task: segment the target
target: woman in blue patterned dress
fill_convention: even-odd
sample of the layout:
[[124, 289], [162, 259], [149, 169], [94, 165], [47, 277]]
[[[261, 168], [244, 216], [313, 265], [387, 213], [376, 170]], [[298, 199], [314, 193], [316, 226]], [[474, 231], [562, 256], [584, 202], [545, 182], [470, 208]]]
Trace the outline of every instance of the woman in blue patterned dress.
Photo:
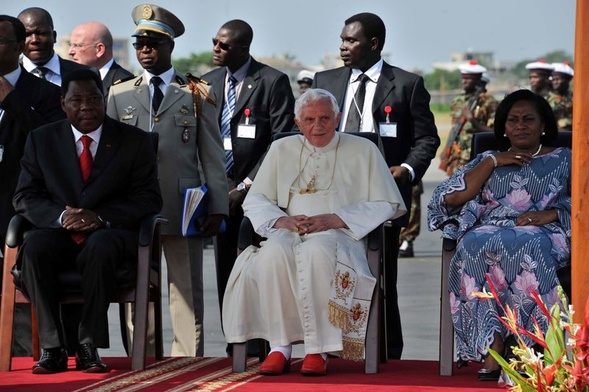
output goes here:
[[528, 90], [518, 90], [505, 98], [497, 109], [495, 123], [495, 136], [511, 146], [506, 152], [486, 151], [461, 168], [436, 188], [428, 207], [429, 230], [443, 229], [445, 237], [457, 239], [456, 253], [451, 261], [449, 284], [452, 317], [455, 329], [458, 357], [461, 361], [484, 361], [484, 366], [479, 372], [479, 380], [497, 380], [500, 373], [498, 364], [488, 353], [489, 346], [500, 353], [505, 351], [505, 341], [509, 334], [496, 317], [503, 315], [495, 301], [477, 299], [471, 293], [488, 289], [487, 275], [496, 288], [502, 303], [516, 309], [520, 325], [533, 331], [533, 318], [546, 331], [547, 321], [532, 297], [532, 292], [538, 292], [548, 307], [560, 302], [557, 292], [559, 282], [556, 271], [570, 262], [571, 204], [570, 192], [571, 150], [567, 148], [554, 148], [542, 145], [557, 135], [557, 126], [549, 104], [541, 97]]

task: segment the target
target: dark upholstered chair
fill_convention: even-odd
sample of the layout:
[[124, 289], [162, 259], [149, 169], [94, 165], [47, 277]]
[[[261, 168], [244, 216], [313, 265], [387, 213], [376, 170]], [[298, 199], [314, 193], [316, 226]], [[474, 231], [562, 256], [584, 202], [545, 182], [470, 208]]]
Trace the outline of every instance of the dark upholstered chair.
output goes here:
[[[382, 324], [384, 320], [383, 291], [382, 285], [383, 261], [383, 224], [367, 235], [367, 257], [370, 271], [377, 280], [372, 299], [365, 341], [365, 373], [378, 373], [380, 363], [383, 359], [381, 353], [385, 348]], [[241, 224], [238, 243], [238, 254], [252, 244], [259, 244], [260, 239], [254, 231], [249, 218], [244, 218]], [[246, 371], [247, 343], [233, 343], [233, 372], [242, 372]], [[379, 141], [378, 135], [374, 133], [352, 133], [358, 136], [365, 137], [378, 145]], [[260, 343], [260, 361], [264, 361], [267, 351], [267, 344]], [[274, 139], [300, 134], [299, 132], [275, 133]], [[383, 361], [386, 362], [386, 356]]]
[[[162, 315], [161, 306], [161, 252], [160, 225], [168, 222], [157, 215], [145, 216], [141, 224], [139, 235], [137, 267], [135, 280], [121, 285], [110, 303], [135, 303], [134, 324], [134, 340], [132, 358], [132, 370], [141, 370], [145, 368], [146, 358], [147, 330], [149, 302], [154, 302], [155, 316], [156, 359], [163, 359]], [[19, 270], [12, 268], [16, 266], [16, 256], [26, 231], [32, 229], [32, 225], [21, 215], [16, 215], [11, 219], [6, 238], [2, 283], [2, 294], [0, 306], [0, 371], [9, 371], [11, 367], [14, 308], [15, 304], [29, 304], [29, 300], [14, 284], [19, 285]], [[67, 271], [57, 276], [64, 289], [61, 293], [60, 303], [84, 303], [80, 289], [81, 275], [75, 271]], [[39, 348], [36, 319], [32, 310], [33, 357], [36, 361], [39, 357]], [[125, 280], [122, 276], [128, 276], [128, 271], [119, 271], [116, 278], [118, 281]]]

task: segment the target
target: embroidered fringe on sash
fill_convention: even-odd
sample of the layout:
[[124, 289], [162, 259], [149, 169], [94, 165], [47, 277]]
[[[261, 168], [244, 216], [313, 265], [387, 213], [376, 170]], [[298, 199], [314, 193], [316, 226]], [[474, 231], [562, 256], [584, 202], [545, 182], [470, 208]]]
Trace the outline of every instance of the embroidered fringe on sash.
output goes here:
[[363, 360], [365, 341], [366, 329], [371, 300], [376, 280], [370, 273], [365, 257], [354, 257], [354, 252], [338, 247], [336, 252], [337, 260], [332, 290], [328, 304], [329, 314], [329, 322], [343, 330], [343, 350], [341, 354], [341, 358], [359, 361]]

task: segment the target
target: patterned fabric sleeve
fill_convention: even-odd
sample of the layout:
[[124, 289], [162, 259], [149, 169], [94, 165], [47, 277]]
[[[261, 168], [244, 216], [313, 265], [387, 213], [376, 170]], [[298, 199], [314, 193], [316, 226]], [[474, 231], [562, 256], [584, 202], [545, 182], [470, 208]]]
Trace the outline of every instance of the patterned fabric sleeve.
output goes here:
[[[464, 190], [466, 186], [464, 179], [465, 174], [489, 155], [497, 151], [486, 151], [476, 157], [470, 162], [460, 167], [446, 180], [437, 186], [428, 205], [428, 227], [430, 231], [443, 230], [443, 238], [458, 239], [459, 235], [464, 229], [464, 227], [459, 227], [459, 223], [462, 219], [461, 214], [465, 206], [449, 210], [445, 202], [444, 197], [455, 192]], [[481, 197], [479, 193], [471, 202], [478, 203]]]

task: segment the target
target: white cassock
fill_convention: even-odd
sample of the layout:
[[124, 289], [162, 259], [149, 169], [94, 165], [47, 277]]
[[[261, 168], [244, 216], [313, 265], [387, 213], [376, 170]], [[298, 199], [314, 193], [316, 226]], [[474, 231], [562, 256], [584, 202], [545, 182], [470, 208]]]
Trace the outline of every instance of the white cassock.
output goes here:
[[[389, 169], [377, 147], [370, 141], [357, 136], [338, 133], [324, 148], [315, 148], [301, 135], [281, 139], [273, 143], [266, 156], [243, 204], [245, 214], [251, 221], [256, 232], [267, 238], [260, 247], [250, 246], [237, 259], [229, 279], [223, 303], [223, 326], [227, 343], [237, 343], [256, 338], [266, 339], [272, 347], [304, 342], [306, 354], [333, 352], [346, 358], [359, 360], [363, 358], [366, 323], [375, 281], [369, 270], [366, 257], [364, 237], [384, 221], [400, 216], [406, 212], [406, 208]], [[335, 212], [346, 224], [347, 229], [336, 229], [304, 235], [284, 229], [272, 228], [277, 219], [284, 216], [301, 215], [310, 216]], [[301, 189], [315, 189], [314, 193], [301, 193]]]

